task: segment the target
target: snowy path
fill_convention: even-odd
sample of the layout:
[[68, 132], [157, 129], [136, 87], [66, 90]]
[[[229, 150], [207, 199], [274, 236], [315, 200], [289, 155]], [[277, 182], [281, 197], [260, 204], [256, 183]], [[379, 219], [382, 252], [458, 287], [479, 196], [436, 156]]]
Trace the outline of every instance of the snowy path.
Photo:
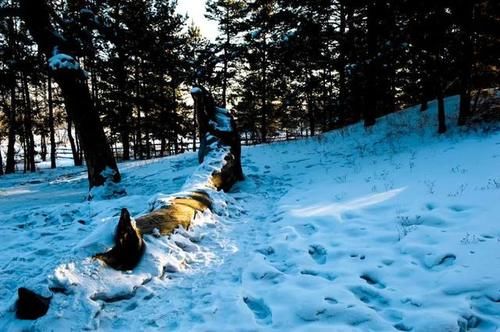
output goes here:
[[[272, 323], [272, 315], [268, 308], [245, 287], [249, 274], [252, 279], [266, 279], [266, 275], [260, 275], [258, 271], [249, 272], [246, 265], [251, 265], [257, 251], [266, 251], [260, 244], [268, 242], [270, 235], [269, 223], [278, 217], [269, 213], [277, 209], [276, 204], [290, 185], [285, 183], [278, 178], [261, 174], [266, 171], [252, 166], [251, 160], [244, 160], [245, 165], [250, 165], [245, 183], [237, 184], [230, 195], [230, 215], [218, 216], [218, 220], [209, 226], [200, 225], [201, 235], [199, 241], [189, 243], [198, 247], [191, 250], [203, 256], [199, 262], [190, 262], [188, 270], [168, 273], [163, 279], [155, 279], [140, 289], [134, 298], [130, 300], [106, 304], [105, 312], [98, 317], [100, 328], [125, 329], [129, 323], [128, 319], [123, 319], [123, 312], [134, 317], [137, 324], [153, 329], [212, 330], [219, 326], [227, 326], [237, 330], [252, 330]], [[166, 311], [151, 311], [151, 309], [166, 306]]]

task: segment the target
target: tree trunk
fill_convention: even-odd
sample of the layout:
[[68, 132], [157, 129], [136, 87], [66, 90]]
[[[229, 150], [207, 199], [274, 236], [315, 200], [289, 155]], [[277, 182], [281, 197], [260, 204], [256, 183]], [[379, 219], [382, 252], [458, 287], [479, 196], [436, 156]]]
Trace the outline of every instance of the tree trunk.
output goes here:
[[[15, 145], [17, 124], [16, 123], [16, 94], [17, 80], [15, 71], [11, 70], [9, 74], [10, 92], [10, 109], [8, 115], [8, 141], [5, 174], [15, 173]], [[7, 20], [8, 32], [8, 43], [10, 47], [14, 50], [15, 49], [16, 35], [15, 26], [13, 17]], [[13, 51], [11, 60], [15, 62], [16, 60], [16, 55]]]
[[131, 106], [127, 102], [125, 92], [127, 88], [127, 74], [125, 66], [125, 55], [123, 51], [118, 52], [117, 76], [118, 82], [117, 81], [118, 92], [120, 95], [122, 100], [119, 101], [120, 105], [120, 133], [122, 144], [123, 149], [123, 153], [122, 160], [130, 160], [130, 124], [132, 111]]
[[27, 164], [25, 170], [29, 169], [31, 173], [36, 171], [35, 157], [35, 153], [34, 138], [32, 124], [32, 108], [27, 76], [24, 74], [22, 75], [23, 93], [25, 102], [24, 117], [23, 121], [24, 125], [26, 148], [25, 153], [25, 157]]
[[228, 54], [228, 49], [230, 46], [230, 31], [228, 25], [230, 24], [229, 21], [229, 8], [226, 8], [226, 28], [225, 26], [226, 34], [226, 40], [223, 52], [224, 52], [223, 65], [223, 74], [222, 97], [222, 107], [225, 108], [227, 107], [227, 99], [228, 71], [229, 63]]
[[6, 161], [6, 165], [5, 174], [15, 173], [15, 151], [16, 129], [17, 126], [16, 121], [16, 105], [17, 107], [16, 98], [16, 80], [15, 75], [16, 74], [12, 73], [12, 79], [11, 94], [10, 98], [11, 100], [9, 113], [8, 124], [9, 128], [8, 135], [8, 141]]
[[420, 107], [420, 111], [423, 112], [427, 110], [428, 108], [428, 96], [429, 98], [428, 87], [427, 78], [423, 78], [424, 81], [423, 82], [421, 88], [421, 92], [420, 101], [421, 99]]
[[425, 112], [428, 108], [428, 104], [427, 100], [425, 100], [421, 102], [420, 106], [420, 110], [421, 112]]
[[447, 129], [446, 126], [445, 114], [444, 97], [443, 90], [441, 82], [439, 82], [438, 85], [437, 97], [438, 105], [438, 133], [440, 134], [445, 133]]
[[122, 125], [121, 132], [120, 136], [121, 136], [123, 151], [122, 159], [126, 161], [131, 159], [130, 158], [130, 136], [129, 138], [130, 133], [130, 129], [128, 125], [129, 124]]
[[473, 63], [473, 53], [472, 30], [474, 6], [474, 1], [470, 0], [459, 1], [458, 14], [462, 31], [462, 41], [463, 43], [461, 51], [460, 67], [460, 108], [459, 112], [458, 125], [462, 126], [470, 116], [471, 112], [471, 79]]
[[162, 133], [160, 147], [160, 157], [164, 157], [166, 146], [166, 139]]
[[151, 151], [150, 130], [150, 118], [149, 114], [150, 108], [148, 95], [146, 95], [145, 91], [147, 90], [143, 87], [142, 89], [144, 94], [143, 104], [144, 116], [144, 131], [145, 141], [146, 155], [146, 159], [151, 159]]
[[262, 55], [262, 94], [261, 117], [261, 142], [266, 144], [268, 133], [268, 124], [267, 118], [269, 110], [268, 109], [268, 98], [267, 75], [267, 65], [268, 67], [267, 58], [267, 40], [264, 36]]
[[472, 111], [475, 112], [477, 111], [478, 101], [479, 103], [479, 98], [481, 93], [481, 89], [478, 89], [476, 92], [475, 97], [474, 95], [474, 100], [473, 104]]
[[[194, 129], [193, 130], [193, 138], [192, 136], [193, 142], [193, 151], [196, 152], [197, 150], [196, 140], [197, 138], [196, 134], [196, 130]], [[193, 128], [195, 128], [196, 128], [197, 124], [196, 117], [196, 111], [193, 117]]]
[[[337, 67], [339, 73], [338, 86], [339, 93], [338, 98], [338, 110], [340, 125], [344, 124], [347, 116], [345, 106], [346, 108], [346, 97], [347, 93], [346, 78], [346, 64], [347, 60], [346, 49], [347, 38], [346, 33], [346, 20], [345, 5], [340, 2], [339, 7], [340, 22], [339, 29], [340, 37], [338, 61], [338, 69]], [[335, 127], [339, 125], [338, 120], [336, 124], [335, 122]]]
[[70, 144], [73, 158], [75, 167], [76, 166], [80, 166], [82, 164], [80, 160], [78, 150], [75, 141], [72, 131], [72, 121], [70, 117], [68, 115], [67, 120], [67, 129], [68, 137]]
[[26, 173], [27, 171], [28, 165], [27, 160], [27, 156], [26, 139], [25, 135], [22, 135], [21, 138], [21, 144], [23, 151], [23, 173]]
[[[3, 160], [1, 148], [0, 149], [0, 175], [4, 175], [3, 166]], [[0, 140], [0, 148], [1, 146], [1, 138]]]
[[67, 113], [75, 123], [81, 141], [81, 145], [85, 155], [90, 188], [102, 185], [109, 181], [119, 182], [121, 178], [115, 159], [108, 142], [98, 113], [94, 106], [86, 80], [85, 72], [81, 68], [75, 57], [61, 52], [68, 48], [68, 41], [56, 34], [50, 20], [51, 10], [46, 1], [39, 1], [21, 0], [20, 5], [27, 27], [37, 44], [39, 49], [49, 60], [52, 76], [59, 86], [63, 95]]
[[316, 127], [316, 120], [315, 122], [316, 116], [315, 106], [313, 100], [313, 98], [310, 92], [308, 92], [306, 97], [307, 101], [307, 110], [308, 108], [307, 114], [309, 125], [310, 135], [313, 136], [315, 135]]
[[196, 214], [213, 208], [213, 203], [210, 197], [210, 191], [219, 190], [228, 191], [235, 182], [243, 179], [241, 164], [241, 152], [240, 139], [233, 118], [226, 110], [217, 108], [211, 95], [203, 88], [193, 88], [192, 94], [198, 119], [198, 126], [201, 143], [198, 156], [200, 162], [207, 165], [196, 172], [209, 172], [208, 181], [204, 183], [187, 183], [184, 188], [183, 193], [167, 202], [162, 201], [156, 204], [159, 208], [146, 215], [137, 218], [134, 226], [127, 210], [123, 208], [115, 236], [115, 245], [110, 251], [94, 256], [116, 270], [129, 270], [134, 268], [139, 262], [143, 254], [145, 247], [142, 237], [145, 234], [154, 234], [168, 235], [181, 226], [188, 229], [192, 220]]
[[83, 151], [81, 147], [80, 141], [80, 137], [77, 131], [75, 129], [76, 134], [75, 139], [76, 146], [76, 150], [78, 154], [78, 164], [75, 166], [81, 166], [83, 165], [84, 155]]
[[50, 144], [51, 148], [50, 151], [51, 167], [52, 169], [56, 168], [56, 153], [55, 130], [54, 119], [53, 106], [52, 83], [50, 75], [50, 71], [49, 69], [47, 79], [48, 85], [47, 83], [48, 95], [48, 106], [49, 116], [48, 123], [49, 121], [50, 139]]
[[378, 4], [379, 0], [370, 0], [368, 5], [367, 24], [368, 62], [366, 66], [365, 100], [364, 109], [364, 126], [369, 127], [374, 125], [377, 112], [378, 96], [378, 92], [376, 78], [376, 68], [378, 60], [377, 49], [378, 25]]
[[44, 162], [46, 162], [47, 158], [47, 148], [46, 137], [45, 133], [42, 132], [41, 135], [41, 141], [40, 152], [41, 160]]

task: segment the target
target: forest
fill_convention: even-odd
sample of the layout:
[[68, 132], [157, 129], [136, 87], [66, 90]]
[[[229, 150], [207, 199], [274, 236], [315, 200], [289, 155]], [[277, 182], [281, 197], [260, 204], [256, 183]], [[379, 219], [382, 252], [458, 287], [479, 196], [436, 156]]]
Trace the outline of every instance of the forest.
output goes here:
[[[181, 14], [182, 0], [0, 0], [0, 285], [0, 331], [92, 330], [107, 331], [457, 331], [499, 331], [500, 237], [498, 226], [500, 183], [498, 167], [500, 137], [499, 2], [491, 0], [313, 0], [224, 0], [190, 1], [191, 10]], [[192, 18], [201, 3], [205, 18], [217, 26], [216, 36], [209, 36]]]
[[[95, 165], [91, 154], [103, 156], [108, 166], [116, 168], [115, 160], [146, 159], [197, 149], [196, 120], [187, 98], [190, 87], [195, 84], [203, 85], [212, 92], [218, 105], [230, 108], [240, 128], [243, 144], [253, 144], [313, 135], [361, 121], [369, 128], [379, 117], [419, 103], [425, 111], [427, 100], [437, 98], [439, 105], [439, 133], [446, 132], [444, 96], [460, 94], [460, 125], [464, 125], [475, 111], [481, 89], [498, 85], [498, 3], [494, 1], [377, 1], [352, 1], [210, 0], [206, 2], [207, 17], [218, 24], [219, 32], [215, 41], [207, 40], [187, 17], [176, 12], [176, 1], [100, 1], [68, 0], [40, 1], [38, 11], [26, 0], [2, 0], [0, 12], [0, 163], [0, 174], [36, 170], [36, 161], [51, 160], [51, 167], [56, 167], [56, 152], [66, 136], [75, 165]], [[71, 88], [56, 71], [68, 62], [78, 68], [81, 85]], [[78, 108], [94, 119], [86, 124]], [[81, 94], [71, 101], [71, 89], [79, 89]]]

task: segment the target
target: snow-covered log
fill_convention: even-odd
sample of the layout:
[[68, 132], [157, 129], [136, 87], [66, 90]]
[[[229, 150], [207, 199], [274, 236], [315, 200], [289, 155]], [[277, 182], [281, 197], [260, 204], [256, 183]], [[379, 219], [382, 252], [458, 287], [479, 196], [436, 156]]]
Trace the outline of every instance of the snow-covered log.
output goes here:
[[197, 214], [213, 208], [213, 202], [210, 197], [210, 192], [230, 189], [235, 182], [243, 179], [241, 163], [241, 149], [239, 135], [233, 118], [226, 109], [216, 107], [213, 98], [207, 90], [202, 87], [194, 87], [192, 91], [200, 136], [199, 167], [183, 187], [182, 193], [166, 198], [159, 198], [153, 203], [151, 212], [132, 220], [127, 210], [123, 208], [115, 236], [115, 246], [107, 252], [98, 254], [95, 257], [101, 260], [111, 267], [118, 270], [129, 270], [134, 268], [139, 262], [146, 246], [141, 236], [148, 234], [161, 235], [171, 235], [177, 228], [182, 227], [187, 230]]
[[[179, 193], [168, 196], [159, 196], [151, 202], [150, 212], [133, 220], [127, 209], [122, 209], [119, 221], [115, 231], [114, 244], [111, 250], [93, 256], [116, 270], [131, 270], [139, 263], [147, 248], [143, 236], [149, 234], [154, 236], [169, 235], [179, 228], [189, 229], [192, 222], [198, 214], [204, 214], [209, 211], [216, 212], [224, 209], [224, 195], [219, 192], [229, 190], [236, 181], [243, 179], [240, 158], [241, 145], [233, 117], [224, 109], [216, 107], [212, 97], [203, 87], [196, 87], [192, 91], [199, 128], [200, 139], [202, 148], [199, 155], [200, 164], [196, 170], [188, 179]], [[95, 268], [89, 259], [79, 264], [70, 263], [60, 266], [50, 278], [49, 288], [53, 293], [74, 294], [83, 298], [110, 300], [129, 296], [137, 286], [148, 282], [151, 278], [150, 273], [138, 272], [136, 276], [132, 274], [118, 274], [111, 269], [112, 276], [105, 283], [91, 271]], [[42, 316], [47, 312], [50, 299], [23, 288], [19, 292], [16, 308], [16, 316], [23, 319], [35, 319]], [[111, 285], [106, 286], [111, 279], [122, 286], [115, 288]], [[75, 288], [84, 284], [83, 290]]]

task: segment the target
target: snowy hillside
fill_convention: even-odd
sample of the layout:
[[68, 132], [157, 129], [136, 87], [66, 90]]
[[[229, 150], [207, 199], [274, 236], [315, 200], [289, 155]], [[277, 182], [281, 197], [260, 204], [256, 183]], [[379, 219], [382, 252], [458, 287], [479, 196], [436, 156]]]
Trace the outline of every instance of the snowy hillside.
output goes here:
[[[135, 217], [145, 212], [149, 202], [159, 193], [172, 194], [178, 191], [197, 165], [195, 153], [156, 160], [120, 164], [127, 196], [112, 200], [83, 201], [88, 185], [84, 168], [66, 168], [29, 175], [8, 175], [0, 178], [0, 331], [34, 330], [43, 331], [95, 330], [274, 331], [499, 331], [500, 325], [500, 130], [465, 131], [455, 127], [458, 98], [446, 100], [450, 129], [446, 135], [437, 135], [435, 102], [424, 114], [414, 108], [382, 118], [370, 132], [358, 125], [306, 140], [243, 148], [243, 164], [246, 180], [236, 185], [228, 195], [229, 206], [213, 214], [207, 213], [198, 217], [191, 231], [180, 231], [169, 239], [146, 236], [147, 254], [136, 270], [126, 273], [112, 271], [87, 257], [110, 246], [114, 227], [122, 207], [127, 207]], [[48, 314], [35, 321], [16, 320], [14, 310], [17, 290], [21, 285], [50, 296], [49, 287], [71, 290], [54, 294]]]

